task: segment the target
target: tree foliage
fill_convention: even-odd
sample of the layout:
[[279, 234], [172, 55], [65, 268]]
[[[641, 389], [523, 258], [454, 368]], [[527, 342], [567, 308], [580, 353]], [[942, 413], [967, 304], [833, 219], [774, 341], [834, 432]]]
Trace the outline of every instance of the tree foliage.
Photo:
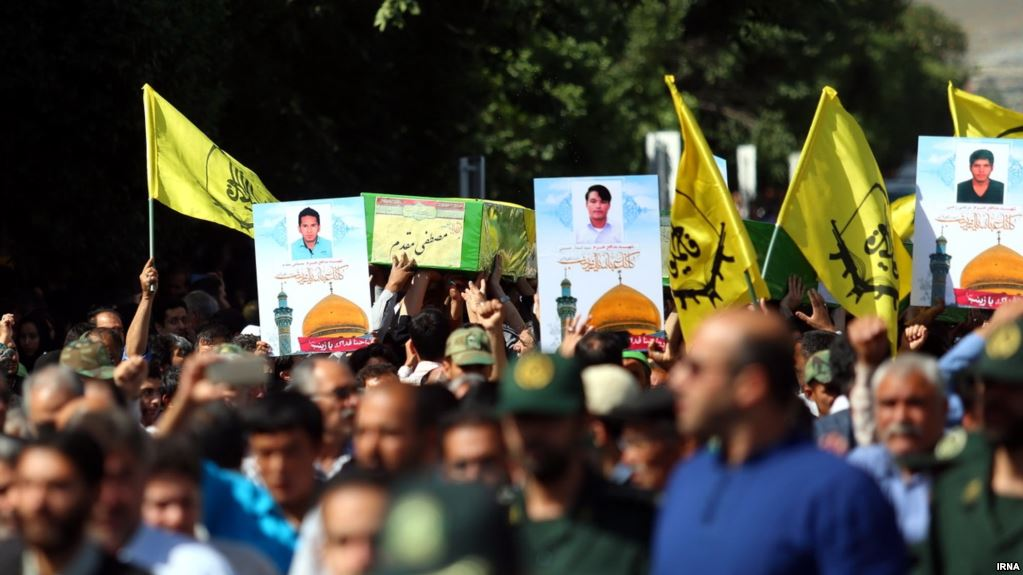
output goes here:
[[[800, 149], [823, 84], [835, 86], [847, 108], [860, 119], [883, 169], [892, 170], [915, 151], [917, 134], [950, 134], [944, 87], [947, 80], [963, 81], [964, 32], [936, 11], [902, 0], [584, 0], [329, 2], [325, 0], [160, 0], [71, 2], [40, 0], [5, 4], [0, 10], [0, 53], [10, 105], [5, 129], [5, 223], [0, 229], [0, 253], [12, 259], [21, 278], [106, 286], [113, 279], [129, 286], [146, 253], [144, 137], [139, 87], [148, 81], [222, 147], [258, 173], [279, 199], [345, 196], [367, 191], [442, 196], [456, 194], [458, 156], [485, 154], [490, 196], [530, 205], [533, 177], [645, 172], [641, 141], [646, 131], [677, 127], [661, 75], [674, 73], [715, 151], [726, 158], [739, 143], [758, 144], [760, 179], [766, 185], [785, 187], [788, 153]], [[246, 247], [245, 237], [157, 208], [157, 255], [164, 259], [189, 256], [198, 244]]]

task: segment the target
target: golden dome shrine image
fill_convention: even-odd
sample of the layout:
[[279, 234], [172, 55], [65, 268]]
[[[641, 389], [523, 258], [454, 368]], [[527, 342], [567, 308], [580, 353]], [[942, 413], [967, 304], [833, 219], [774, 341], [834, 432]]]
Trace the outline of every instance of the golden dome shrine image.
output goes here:
[[595, 329], [601, 331], [626, 331], [631, 335], [640, 335], [653, 333], [659, 331], [661, 327], [661, 315], [656, 305], [647, 297], [637, 290], [627, 285], [620, 283], [603, 294], [590, 308], [591, 325]]
[[1002, 293], [1010, 295], [1023, 295], [1023, 255], [999, 243], [994, 246], [983, 251], [967, 264], [962, 271], [960, 287], [971, 290]]
[[315, 304], [306, 315], [302, 324], [302, 330], [305, 337], [346, 338], [364, 336], [369, 330], [368, 318], [365, 312], [358, 306], [346, 298], [333, 294], [331, 288], [331, 293]]

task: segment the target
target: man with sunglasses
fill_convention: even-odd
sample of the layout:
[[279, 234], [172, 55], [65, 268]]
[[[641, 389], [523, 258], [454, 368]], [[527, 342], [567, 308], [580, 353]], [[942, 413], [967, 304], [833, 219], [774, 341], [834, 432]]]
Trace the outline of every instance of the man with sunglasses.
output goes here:
[[323, 422], [323, 437], [316, 465], [324, 480], [329, 479], [344, 467], [352, 458], [352, 438], [354, 423], [354, 415], [358, 406], [360, 395], [360, 388], [354, 375], [348, 365], [329, 358], [317, 357], [306, 360], [292, 370], [292, 386], [314, 402], [321, 411]]
[[676, 573], [681, 566], [691, 573], [905, 573], [908, 566], [905, 549], [891, 508], [870, 476], [830, 454], [820, 451], [796, 424], [802, 405], [795, 394], [798, 384], [793, 360], [794, 349], [787, 325], [777, 316], [743, 310], [730, 310], [703, 321], [692, 338], [686, 355], [672, 370], [669, 384], [674, 392], [678, 428], [681, 433], [705, 439], [716, 437], [717, 446], [702, 449], [674, 471], [665, 494], [653, 546], [654, 574]]
[[985, 339], [983, 356], [969, 369], [977, 392], [977, 401], [982, 411], [983, 433], [969, 436], [961, 452], [935, 477], [932, 494], [931, 527], [929, 541], [922, 558], [924, 564], [922, 572], [939, 573], [993, 572], [1003, 563], [1003, 570], [1019, 570], [1023, 560], [1023, 319], [996, 327]]

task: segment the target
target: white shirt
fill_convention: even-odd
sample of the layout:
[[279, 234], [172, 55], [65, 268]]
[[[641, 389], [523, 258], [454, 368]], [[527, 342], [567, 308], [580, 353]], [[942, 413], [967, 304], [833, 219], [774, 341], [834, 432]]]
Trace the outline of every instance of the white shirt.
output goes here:
[[404, 365], [398, 369], [398, 375], [401, 382], [414, 385], [420, 385], [424, 376], [434, 369], [440, 366], [440, 364], [432, 361], [422, 360], [417, 364], [415, 369], [413, 370]]
[[578, 230], [576, 234], [576, 243], [621, 243], [621, 238], [617, 231], [610, 222], [606, 222], [602, 228], [597, 228], [588, 222], [585, 228]]
[[177, 534], [166, 532], [142, 525], [137, 530], [129, 542], [119, 551], [118, 556], [122, 561], [150, 570], [154, 575], [235, 575], [226, 558], [210, 546]]

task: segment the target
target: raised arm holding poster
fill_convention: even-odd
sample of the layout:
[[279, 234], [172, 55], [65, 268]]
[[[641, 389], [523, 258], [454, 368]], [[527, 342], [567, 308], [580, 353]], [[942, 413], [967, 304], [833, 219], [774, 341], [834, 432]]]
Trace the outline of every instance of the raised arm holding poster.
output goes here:
[[963, 307], [994, 308], [1010, 297], [1023, 296], [1023, 184], [1023, 142], [1003, 139], [919, 137], [913, 265], [914, 273], [912, 304], [921, 305], [943, 302]]
[[544, 351], [555, 351], [560, 344], [565, 321], [578, 315], [589, 320], [591, 327], [599, 331], [627, 331], [632, 339], [630, 347], [645, 349], [652, 337], [662, 331], [663, 303], [660, 276], [661, 258], [659, 222], [659, 200], [656, 176], [638, 176], [563, 178], [544, 178], [534, 180], [536, 214], [537, 255], [541, 305], [541, 340]]
[[255, 246], [261, 338], [271, 344], [275, 355], [348, 351], [370, 344], [368, 316], [370, 297], [367, 279], [366, 229], [363, 198], [354, 198], [316, 200], [254, 205]]

